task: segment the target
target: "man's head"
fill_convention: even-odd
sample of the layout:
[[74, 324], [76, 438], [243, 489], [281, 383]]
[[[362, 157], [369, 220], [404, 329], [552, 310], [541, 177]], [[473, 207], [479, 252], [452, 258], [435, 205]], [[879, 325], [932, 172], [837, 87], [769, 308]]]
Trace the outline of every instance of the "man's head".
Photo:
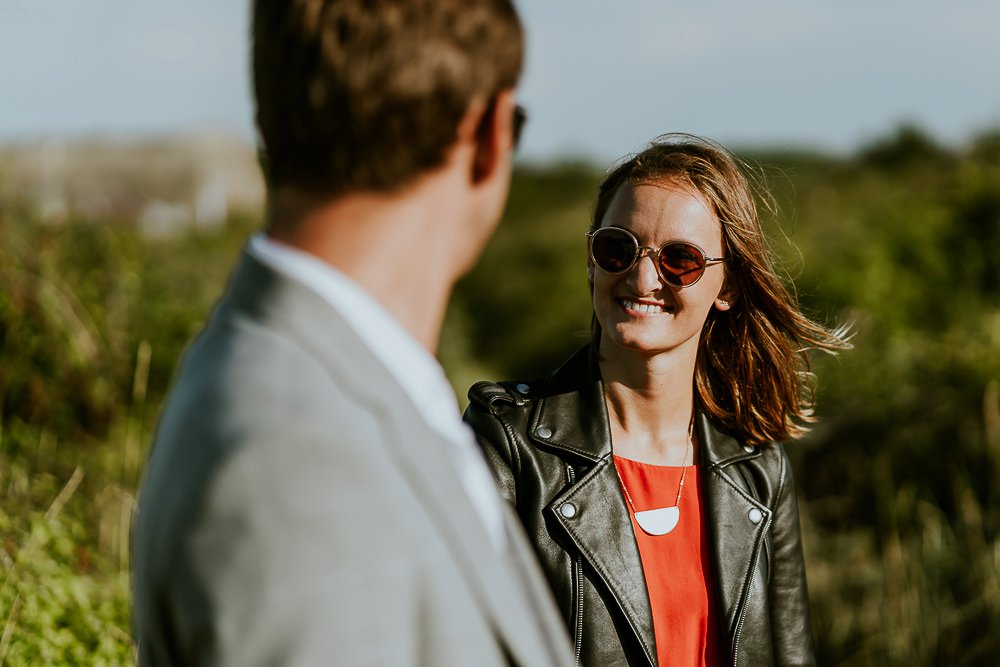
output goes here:
[[522, 27], [510, 0], [255, 0], [253, 23], [253, 68], [257, 107], [257, 121], [263, 145], [267, 176], [271, 189], [288, 188], [313, 195], [332, 196], [358, 191], [388, 192], [441, 165], [455, 141], [460, 124], [474, 100], [490, 102], [500, 92], [514, 87], [520, 74], [523, 51]]

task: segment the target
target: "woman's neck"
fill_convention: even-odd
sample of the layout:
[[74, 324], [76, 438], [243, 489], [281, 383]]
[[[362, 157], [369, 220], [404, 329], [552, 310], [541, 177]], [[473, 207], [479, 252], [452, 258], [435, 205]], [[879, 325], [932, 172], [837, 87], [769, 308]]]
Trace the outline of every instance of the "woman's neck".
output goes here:
[[[616, 455], [635, 460], [660, 465], [674, 465], [691, 464], [693, 455], [687, 449], [693, 421], [695, 355], [680, 349], [649, 356], [612, 348], [607, 354], [602, 350], [600, 364], [611, 429], [613, 448]], [[612, 346], [601, 346], [606, 350]]]

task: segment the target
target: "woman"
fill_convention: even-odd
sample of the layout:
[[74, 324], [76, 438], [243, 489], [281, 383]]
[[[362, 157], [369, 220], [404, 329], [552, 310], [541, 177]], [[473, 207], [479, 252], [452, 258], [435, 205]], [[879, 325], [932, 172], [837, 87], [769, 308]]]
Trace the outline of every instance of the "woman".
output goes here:
[[801, 436], [811, 416], [807, 349], [834, 351], [849, 347], [842, 333], [828, 330], [805, 317], [773, 269], [749, 184], [733, 157], [722, 146], [688, 135], [667, 135], [613, 169], [600, 185], [588, 243], [594, 326], [594, 340], [550, 376], [534, 382], [479, 383], [472, 388], [466, 419], [475, 428], [505, 498], [514, 506], [530, 537], [571, 632], [579, 665], [722, 665], [810, 664], [814, 661], [796, 501], [788, 459], [779, 441]]

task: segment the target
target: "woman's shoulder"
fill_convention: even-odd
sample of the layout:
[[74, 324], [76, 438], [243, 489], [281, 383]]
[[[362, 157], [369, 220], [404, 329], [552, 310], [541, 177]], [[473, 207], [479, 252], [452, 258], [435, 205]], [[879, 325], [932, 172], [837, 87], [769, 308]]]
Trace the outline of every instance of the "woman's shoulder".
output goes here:
[[502, 444], [508, 447], [515, 447], [526, 439], [522, 437], [526, 432], [534, 401], [527, 390], [531, 385], [522, 381], [481, 381], [474, 384], [468, 391], [469, 403], [463, 418], [477, 435], [482, 445], [496, 447]]
[[760, 499], [766, 499], [766, 504], [772, 506], [778, 503], [788, 495], [795, 493], [795, 488], [792, 464], [785, 447], [781, 442], [769, 441], [752, 446], [753, 454], [737, 466], [750, 469], [751, 473], [748, 477], [755, 488], [754, 496]]
[[791, 480], [791, 465], [787, 451], [782, 443], [775, 441], [754, 442], [740, 434], [726, 430], [706, 413], [702, 413], [702, 432], [705, 437], [704, 445], [710, 464], [722, 470], [730, 470], [729, 477], [743, 480], [755, 487], [761, 486], [780, 494], [783, 489]]
[[788, 465], [789, 459], [787, 451], [783, 443], [776, 441], [769, 441], [755, 445], [755, 447], [760, 450], [761, 454], [771, 465], [784, 466]]
[[594, 367], [592, 361], [593, 353], [589, 345], [579, 350], [553, 372], [533, 379], [493, 381], [479, 381], [468, 390], [469, 410], [485, 412], [495, 415], [530, 411], [534, 403], [550, 395], [575, 391], [581, 386], [595, 380]]
[[556, 423], [539, 425], [533, 422], [544, 417], [562, 423], [568, 420], [576, 421], [581, 408], [581, 395], [593, 393], [600, 383], [592, 362], [593, 354], [589, 346], [584, 346], [553, 372], [533, 379], [476, 382], [468, 391], [469, 402], [464, 418], [477, 434], [481, 442], [495, 447], [502, 443], [511, 448], [531, 450], [534, 446], [528, 432], [530, 426], [556, 428]]
[[523, 381], [479, 381], [472, 385], [468, 391], [469, 409], [483, 411], [495, 414], [518, 408], [523, 408], [529, 404], [531, 399], [528, 394], [529, 384]]
[[790, 465], [788, 454], [783, 444], [776, 441], [768, 441], [752, 444], [744, 444], [742, 448], [748, 455], [744, 461], [761, 469], [770, 478], [777, 480], [785, 474]]

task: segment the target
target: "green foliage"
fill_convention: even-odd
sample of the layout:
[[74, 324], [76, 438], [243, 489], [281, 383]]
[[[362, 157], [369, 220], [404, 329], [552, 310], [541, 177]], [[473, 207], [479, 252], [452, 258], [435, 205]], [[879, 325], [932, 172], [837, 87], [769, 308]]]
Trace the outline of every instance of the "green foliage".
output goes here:
[[[25, 212], [0, 209], [0, 365], [0, 618], [4, 621], [0, 652], [0, 664], [116, 665], [133, 663], [128, 616], [128, 541], [134, 494], [150, 433], [178, 357], [206, 317], [254, 220], [232, 220], [226, 231], [209, 236], [193, 234], [162, 240], [143, 239], [132, 227], [83, 221], [48, 226]], [[71, 498], [60, 499], [56, 479], [73, 480]]]
[[798, 281], [805, 301], [814, 311], [855, 322], [855, 348], [838, 359], [818, 359], [820, 426], [801, 444], [797, 469], [807, 518], [814, 616], [822, 656], [830, 663], [881, 664], [988, 664], [1000, 657], [1000, 639], [992, 629], [1000, 626], [1000, 317], [1000, 161], [983, 158], [990, 146], [987, 137], [973, 142], [971, 149], [946, 154], [910, 129], [862, 154], [857, 161], [836, 165], [837, 179], [807, 184], [786, 195], [786, 205], [798, 217], [795, 240], [804, 257]]
[[[914, 128], [906, 128], [846, 159], [806, 153], [752, 152], [780, 206], [767, 222], [775, 251], [798, 288], [802, 304], [821, 321], [853, 323], [855, 350], [816, 361], [820, 422], [807, 438], [790, 446], [800, 497], [814, 624], [821, 665], [992, 664], [1000, 657], [1000, 464], [1000, 131], [985, 133], [959, 149], [944, 148]], [[12, 664], [131, 664], [127, 597], [128, 525], [146, 446], [177, 359], [218, 296], [240, 246], [257, 221], [233, 219], [223, 231], [158, 239], [143, 238], [130, 225], [78, 220], [52, 226], [0, 202], [0, 549], [0, 658]], [[443, 332], [440, 355], [460, 395], [477, 379], [537, 376], [548, 372], [589, 337], [590, 313], [584, 238], [601, 169], [579, 164], [518, 168], [504, 221], [476, 269], [459, 284]]]
[[[58, 665], [125, 665], [134, 663], [132, 644], [128, 631], [128, 574], [102, 563], [102, 556], [90, 549], [86, 526], [80, 519], [62, 515], [63, 506], [70, 500], [83, 474], [78, 469], [44, 512], [33, 508], [13, 517], [0, 508], [0, 534], [4, 542], [0, 554], [0, 609], [2, 613], [2, 633], [0, 637], [0, 663], [11, 666]], [[28, 479], [23, 470], [9, 470], [2, 482], [15, 494], [36, 485], [50, 489], [50, 479]], [[9, 496], [4, 504], [15, 504]]]
[[566, 164], [543, 169], [525, 168], [516, 172], [512, 184], [510, 200], [501, 226], [472, 272], [457, 286], [449, 317], [464, 319], [471, 354], [497, 373], [522, 376], [549, 370], [551, 360], [566, 357], [588, 339], [590, 322], [589, 291], [586, 278], [586, 246], [584, 233], [589, 227], [593, 195], [600, 175], [596, 170], [577, 164]]
[[890, 171], [897, 171], [917, 165], [926, 165], [933, 169], [939, 169], [953, 159], [950, 153], [939, 145], [930, 137], [917, 127], [911, 124], [904, 124], [892, 136], [875, 142], [861, 151], [859, 157], [862, 164]]

